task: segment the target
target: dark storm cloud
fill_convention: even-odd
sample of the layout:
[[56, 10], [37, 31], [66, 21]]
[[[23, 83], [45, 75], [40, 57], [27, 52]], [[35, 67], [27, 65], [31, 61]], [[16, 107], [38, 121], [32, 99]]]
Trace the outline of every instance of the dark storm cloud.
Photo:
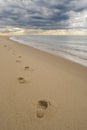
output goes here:
[[75, 28], [85, 28], [87, 27], [86, 22], [87, 24], [87, 0], [81, 1], [83, 0], [49, 0], [13, 0], [0, 0], [0, 26], [15, 26], [29, 28], [34, 28], [51, 29], [58, 29]]

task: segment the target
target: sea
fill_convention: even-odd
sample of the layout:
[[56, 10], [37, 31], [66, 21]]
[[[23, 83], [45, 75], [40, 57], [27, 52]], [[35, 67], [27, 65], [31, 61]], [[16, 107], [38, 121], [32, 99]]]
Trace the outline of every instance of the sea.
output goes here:
[[87, 67], [87, 36], [51, 36], [53, 35], [49, 36], [36, 36], [30, 35], [32, 36], [26, 35], [27, 36], [23, 35], [25, 36], [14, 36], [10, 37], [10, 39], [18, 42], [21, 44], [28, 45], [34, 48], [50, 53], [54, 55], [60, 56], [67, 59], [80, 64]]

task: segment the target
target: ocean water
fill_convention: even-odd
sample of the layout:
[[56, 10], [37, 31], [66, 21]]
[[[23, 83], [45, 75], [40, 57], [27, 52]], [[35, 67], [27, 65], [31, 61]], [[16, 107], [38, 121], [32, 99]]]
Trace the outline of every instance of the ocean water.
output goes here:
[[85, 36], [14, 36], [9, 39], [16, 41], [17, 41], [22, 44], [28, 45], [41, 50], [44, 51], [45, 51], [54, 55], [56, 55], [61, 56], [65, 58], [74, 61], [72, 62], [76, 62], [87, 67], [87, 37]]

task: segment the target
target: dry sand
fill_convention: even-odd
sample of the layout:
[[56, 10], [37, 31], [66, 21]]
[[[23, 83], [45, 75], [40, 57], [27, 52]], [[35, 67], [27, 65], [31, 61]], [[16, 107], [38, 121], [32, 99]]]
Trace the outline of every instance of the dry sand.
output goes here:
[[6, 37], [0, 37], [0, 130], [87, 130], [87, 68], [80, 65], [64, 59], [59, 57], [48, 54], [32, 48], [27, 46], [22, 45], [8, 39], [10, 38]]

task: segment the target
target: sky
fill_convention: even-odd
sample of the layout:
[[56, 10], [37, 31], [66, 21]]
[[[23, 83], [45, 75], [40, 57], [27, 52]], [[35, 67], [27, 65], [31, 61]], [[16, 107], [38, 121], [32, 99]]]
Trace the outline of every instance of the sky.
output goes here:
[[50, 30], [61, 29], [86, 29], [87, 31], [87, 0], [0, 0], [0, 28], [9, 26], [32, 29], [40, 29], [47, 30], [52, 29]]

